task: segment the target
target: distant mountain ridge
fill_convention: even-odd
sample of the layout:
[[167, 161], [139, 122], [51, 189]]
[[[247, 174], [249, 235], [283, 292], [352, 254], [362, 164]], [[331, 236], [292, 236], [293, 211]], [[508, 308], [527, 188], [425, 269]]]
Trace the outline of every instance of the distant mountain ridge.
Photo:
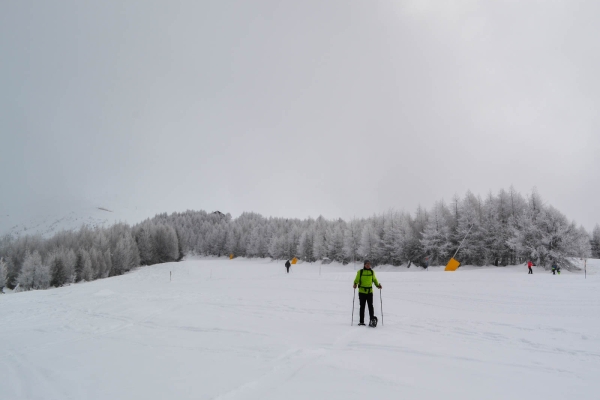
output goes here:
[[124, 222], [130, 224], [134, 224], [155, 215], [135, 208], [94, 206], [81, 206], [66, 212], [53, 212], [46, 215], [40, 216], [19, 217], [6, 213], [0, 219], [0, 236], [11, 235], [15, 237], [19, 237], [27, 235], [40, 235], [45, 238], [49, 238], [58, 232], [65, 230], [76, 230], [85, 225], [92, 227], [106, 227], [118, 222]]

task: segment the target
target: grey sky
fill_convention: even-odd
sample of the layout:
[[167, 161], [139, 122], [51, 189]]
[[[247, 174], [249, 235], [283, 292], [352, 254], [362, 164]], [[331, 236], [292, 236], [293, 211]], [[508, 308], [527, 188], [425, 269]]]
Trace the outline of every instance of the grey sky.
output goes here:
[[2, 214], [33, 214], [72, 204], [119, 204], [160, 212], [200, 209], [230, 212], [256, 211], [268, 216], [351, 218], [395, 209], [410, 211], [470, 190], [483, 196], [511, 185], [524, 194], [536, 186], [546, 201], [591, 230], [600, 219], [600, 118], [600, 53], [599, 2], [343, 1], [7, 1], [0, 3], [0, 158]]

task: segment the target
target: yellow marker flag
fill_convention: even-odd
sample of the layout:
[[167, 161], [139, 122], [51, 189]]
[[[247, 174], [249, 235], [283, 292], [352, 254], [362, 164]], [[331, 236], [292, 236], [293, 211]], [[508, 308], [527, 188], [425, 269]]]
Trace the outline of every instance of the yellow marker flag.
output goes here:
[[234, 254], [230, 254], [229, 257], [229, 259], [233, 259], [234, 258]]
[[298, 260], [296, 257], [294, 257], [291, 262], [291, 264], [296, 264]]
[[460, 262], [453, 258], [452, 257], [446, 266], [445, 271], [456, 271], [461, 264]]

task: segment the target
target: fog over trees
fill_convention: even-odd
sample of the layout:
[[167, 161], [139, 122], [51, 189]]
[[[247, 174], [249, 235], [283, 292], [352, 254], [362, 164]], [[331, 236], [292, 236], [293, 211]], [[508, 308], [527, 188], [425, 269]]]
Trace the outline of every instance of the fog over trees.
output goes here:
[[63, 231], [46, 240], [40, 236], [4, 237], [0, 241], [0, 286], [40, 289], [123, 274], [135, 267], [180, 260], [186, 255], [198, 255], [254, 257], [270, 257], [274, 259], [289, 259], [296, 257], [309, 262], [326, 259], [347, 263], [368, 258], [372, 264], [410, 265], [424, 266], [426, 261], [431, 265], [445, 265], [466, 237], [456, 258], [464, 264], [481, 266], [518, 264], [530, 259], [539, 266], [549, 267], [554, 260], [567, 269], [573, 268], [570, 257], [600, 257], [600, 225], [591, 234], [577, 225], [552, 206], [545, 204], [536, 190], [526, 198], [511, 188], [482, 198], [468, 191], [463, 198], [455, 196], [448, 204], [440, 200], [429, 211], [419, 207], [414, 214], [392, 210], [383, 214], [348, 221], [344, 220], [267, 218], [255, 213], [247, 212], [234, 219], [228, 214], [193, 211], [158, 215], [134, 226], [120, 223], [107, 228], [92, 228], [84, 226], [77, 231]]

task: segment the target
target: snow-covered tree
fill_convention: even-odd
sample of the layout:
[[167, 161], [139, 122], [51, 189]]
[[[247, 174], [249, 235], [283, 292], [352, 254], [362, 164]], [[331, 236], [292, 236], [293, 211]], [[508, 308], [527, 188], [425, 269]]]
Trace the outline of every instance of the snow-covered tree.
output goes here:
[[313, 248], [312, 253], [315, 259], [322, 259], [327, 257], [327, 245], [326, 240], [325, 231], [319, 230], [315, 230], [313, 237], [312, 244], [313, 242]]
[[51, 276], [51, 280], [50, 285], [56, 287], [60, 287], [68, 283], [69, 278], [65, 264], [62, 256], [57, 254], [51, 259], [50, 266]]
[[423, 233], [421, 242], [425, 253], [429, 260], [431, 265], [445, 264], [451, 256], [451, 250], [453, 246], [451, 238], [451, 230], [447, 223], [447, 218], [444, 217], [450, 212], [441, 201], [435, 205]]
[[370, 260], [373, 265], [377, 265], [378, 261], [377, 256], [380, 252], [380, 239], [376, 233], [374, 227], [370, 224], [366, 224], [363, 229], [361, 236], [361, 239], [358, 252], [365, 259]]
[[362, 229], [359, 223], [356, 219], [353, 219], [346, 227], [344, 238], [344, 254], [346, 259], [352, 262], [356, 262], [359, 258], [359, 248], [361, 240]]
[[330, 259], [340, 262], [344, 262], [344, 232], [342, 223], [337, 223], [335, 226], [328, 230], [327, 234], [329, 238], [328, 243], [328, 255]]
[[79, 274], [79, 281], [89, 281], [93, 280], [94, 272], [92, 267], [92, 263], [90, 255], [86, 250], [82, 249], [80, 251], [81, 257], [81, 261], [82, 265]]
[[592, 233], [592, 236], [590, 244], [591, 246], [592, 257], [596, 258], [600, 258], [600, 225], [597, 224], [594, 229]]
[[286, 258], [290, 259], [298, 255], [298, 247], [301, 235], [300, 231], [297, 227], [293, 227], [288, 233], [285, 243], [286, 245]]
[[38, 252], [34, 251], [33, 253], [27, 253], [17, 280], [20, 287], [25, 290], [36, 289], [45, 289], [49, 287], [51, 282], [51, 275], [49, 267], [42, 263], [42, 258]]
[[153, 244], [150, 229], [149, 223], [145, 223], [135, 230], [135, 237], [139, 253], [141, 265], [151, 265], [155, 258]]
[[259, 257], [263, 258], [268, 256], [269, 245], [270, 237], [267, 236], [267, 228], [262, 226], [257, 226], [252, 229], [247, 242], [247, 248], [246, 253], [251, 257]]
[[129, 231], [125, 231], [118, 240], [114, 249], [111, 255], [111, 259], [112, 269], [109, 275], [120, 275], [139, 265], [140, 259], [138, 249], [135, 241]]
[[288, 254], [287, 237], [273, 236], [273, 237], [269, 246], [269, 253], [272, 259], [284, 259], [288, 258]]
[[108, 227], [83, 227], [78, 231], [59, 232], [48, 240], [36, 235], [17, 238], [0, 237], [0, 255], [6, 263], [6, 286], [13, 287], [22, 279], [24, 288], [35, 287], [31, 279], [38, 271], [32, 268], [32, 254], [37, 253], [43, 261], [39, 266], [52, 266], [53, 283], [58, 285], [75, 281], [96, 279], [123, 273], [140, 264], [144, 265], [181, 260], [184, 254], [229, 255], [256, 257], [290, 258], [297, 256], [304, 260], [315, 261], [327, 257], [342, 262], [368, 258], [376, 265], [383, 263], [398, 265], [404, 262], [422, 264], [426, 256], [433, 263], [445, 263], [458, 247], [467, 232], [472, 229], [457, 257], [461, 262], [479, 265], [520, 263], [531, 257], [540, 265], [547, 265], [552, 260], [567, 260], [571, 257], [582, 257], [590, 253], [600, 258], [600, 227], [596, 227], [591, 237], [556, 210], [545, 204], [535, 189], [529, 196], [523, 198], [513, 187], [491, 194], [484, 199], [469, 192], [462, 198], [455, 196], [447, 206], [441, 201], [430, 210], [419, 207], [414, 214], [392, 212], [347, 222], [340, 219], [328, 220], [321, 216], [316, 219], [265, 218], [255, 213], [245, 213], [235, 219], [228, 214], [193, 211], [158, 215], [132, 227], [121, 223]]
[[398, 218], [395, 212], [390, 212], [385, 215], [383, 222], [381, 237], [381, 245], [379, 258], [381, 263], [396, 265], [400, 263], [396, 256], [396, 250], [399, 246], [398, 240], [399, 234], [398, 236], [399, 225]]
[[298, 248], [300, 258], [306, 261], [310, 262], [314, 262], [315, 258], [313, 253], [314, 243], [314, 232], [312, 229], [308, 229], [301, 234]]
[[7, 263], [5, 262], [3, 257], [0, 257], [0, 293], [3, 293], [3, 290], [6, 285], [7, 276], [8, 272], [7, 267]]
[[[153, 263], [161, 263], [175, 261], [178, 257], [178, 249], [177, 236], [173, 227], [166, 225], [158, 225], [154, 227], [152, 234], [154, 253], [155, 258]], [[226, 254], [226, 246], [227, 232], [222, 230], [215, 247], [219, 254], [220, 255]]]

